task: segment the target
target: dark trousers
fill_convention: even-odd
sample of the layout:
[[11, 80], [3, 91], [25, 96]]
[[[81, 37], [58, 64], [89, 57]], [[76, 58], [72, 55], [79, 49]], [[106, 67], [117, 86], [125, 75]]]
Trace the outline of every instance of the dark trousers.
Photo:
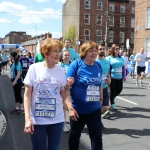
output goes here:
[[22, 84], [15, 84], [15, 86], [13, 86], [13, 87], [15, 98], [16, 103], [18, 103], [22, 104], [23, 102], [23, 100], [21, 94]]
[[110, 103], [113, 104], [114, 104], [114, 100], [116, 96], [117, 96], [121, 93], [123, 86], [123, 79], [111, 79], [110, 90]]
[[89, 132], [89, 136], [91, 140], [91, 149], [94, 150], [102, 150], [103, 148], [102, 144], [102, 140], [101, 123], [101, 109], [99, 109], [89, 114], [80, 114], [78, 113], [79, 116], [78, 121], [74, 121], [70, 119], [70, 123], [71, 129], [69, 137], [69, 141], [68, 142], [69, 146], [69, 150], [78, 150], [79, 148], [79, 142], [81, 134], [82, 131], [86, 123]]
[[25, 76], [26, 78], [27, 71], [22, 71], [22, 76], [24, 82]]

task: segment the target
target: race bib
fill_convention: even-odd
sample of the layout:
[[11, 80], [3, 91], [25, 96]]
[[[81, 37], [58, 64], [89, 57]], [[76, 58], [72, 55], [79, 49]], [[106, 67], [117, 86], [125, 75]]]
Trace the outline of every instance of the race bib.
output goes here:
[[122, 73], [122, 68], [116, 68], [115, 71], [116, 76], [117, 75], [121, 75]]
[[26, 68], [27, 68], [27, 63], [23, 63], [23, 67]]
[[54, 98], [38, 98], [40, 97], [36, 98], [35, 107], [35, 117], [43, 117], [54, 118], [56, 113], [56, 99]]
[[93, 101], [99, 101], [100, 97], [100, 91], [99, 86], [91, 85], [89, 85], [87, 89], [87, 94], [86, 101], [92, 102]]
[[108, 74], [102, 74], [102, 84], [105, 84], [106, 83], [107, 75]]

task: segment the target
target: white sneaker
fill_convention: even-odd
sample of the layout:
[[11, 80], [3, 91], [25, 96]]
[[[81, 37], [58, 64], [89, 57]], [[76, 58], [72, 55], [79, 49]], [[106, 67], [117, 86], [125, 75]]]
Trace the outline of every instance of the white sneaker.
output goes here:
[[136, 86], [138, 86], [138, 82], [136, 82]]
[[143, 82], [141, 80], [140, 82], [140, 86], [143, 86]]
[[64, 122], [63, 131], [64, 132], [66, 133], [69, 132], [69, 130], [66, 124]]

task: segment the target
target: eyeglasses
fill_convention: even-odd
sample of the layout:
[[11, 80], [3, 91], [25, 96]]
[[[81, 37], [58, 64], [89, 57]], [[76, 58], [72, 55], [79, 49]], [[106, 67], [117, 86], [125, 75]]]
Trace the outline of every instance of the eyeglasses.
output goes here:
[[119, 50], [119, 48], [115, 48], [115, 50]]
[[105, 48], [100, 48], [97, 50], [105, 50]]
[[54, 50], [50, 50], [50, 52], [57, 53], [61, 53], [63, 51], [59, 50], [60, 51]]

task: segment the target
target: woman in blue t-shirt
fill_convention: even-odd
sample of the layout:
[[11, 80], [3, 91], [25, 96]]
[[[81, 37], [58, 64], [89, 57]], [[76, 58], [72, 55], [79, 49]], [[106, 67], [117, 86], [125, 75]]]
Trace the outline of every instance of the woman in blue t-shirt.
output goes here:
[[110, 109], [113, 110], [117, 110], [115, 106], [115, 102], [114, 101], [115, 97], [119, 95], [121, 93], [123, 86], [123, 79], [125, 82], [126, 78], [126, 71], [124, 65], [124, 60], [119, 54], [119, 46], [115, 44], [113, 44], [111, 50], [111, 55], [105, 58], [109, 60], [110, 64], [110, 74], [111, 78], [110, 91], [110, 102], [111, 104]]
[[[68, 50], [64, 50], [61, 55], [60, 58], [60, 63], [57, 65], [59, 65], [64, 69], [65, 73], [65, 75], [71, 63], [70, 58], [70, 52]], [[64, 133], [69, 132], [69, 128], [67, 127], [66, 120], [66, 113], [67, 107], [65, 102], [63, 101], [64, 116], [65, 118], [63, 129], [63, 132], [66, 132]]]
[[20, 64], [19, 59], [20, 58], [17, 52], [15, 51], [14, 50], [11, 54], [13, 60], [13, 64], [11, 66], [11, 79], [14, 92], [16, 104], [16, 108], [15, 106], [14, 110], [11, 111], [11, 114], [17, 114], [19, 115], [24, 113], [23, 104], [23, 100], [21, 94], [21, 90], [23, 81], [21, 76], [22, 72], [21, 62]]
[[96, 43], [91, 41], [87, 42], [85, 42], [82, 46], [80, 53], [80, 58], [72, 62], [67, 72], [66, 77], [74, 77], [75, 81], [70, 91], [70, 98], [67, 98], [65, 101], [67, 105], [69, 113], [70, 119], [70, 123], [71, 129], [69, 139], [69, 150], [78, 150], [79, 146], [79, 141], [81, 134], [82, 131], [85, 125], [86, 124], [88, 128], [89, 134], [91, 141], [92, 146], [92, 150], [102, 150], [102, 143], [101, 122], [101, 106], [103, 98], [102, 81], [102, 70], [101, 65], [97, 62], [95, 60], [97, 56], [98, 52], [98, 47]]

